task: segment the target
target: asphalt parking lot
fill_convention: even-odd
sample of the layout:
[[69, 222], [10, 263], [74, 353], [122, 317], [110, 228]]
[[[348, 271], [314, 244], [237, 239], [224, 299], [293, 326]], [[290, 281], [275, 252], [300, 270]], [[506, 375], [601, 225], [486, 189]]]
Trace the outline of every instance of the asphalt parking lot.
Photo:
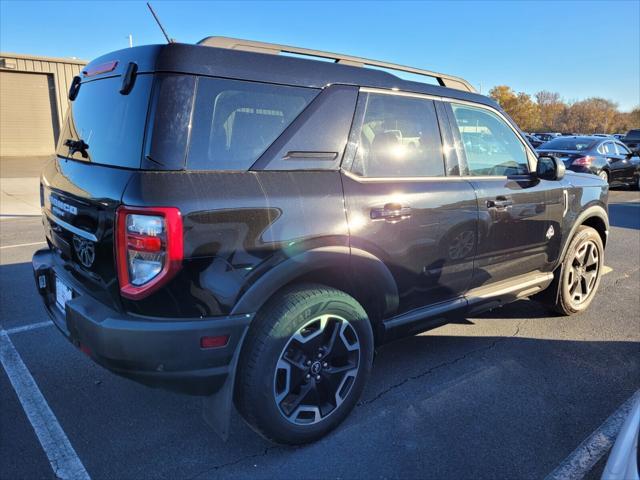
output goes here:
[[[372, 376], [359, 405], [340, 428], [316, 444], [297, 448], [275, 446], [259, 438], [236, 415], [230, 439], [225, 444], [203, 423], [201, 400], [144, 387], [105, 371], [71, 346], [49, 322], [36, 294], [30, 267], [31, 254], [43, 244], [40, 217], [3, 215], [0, 224], [0, 323], [90, 478], [142, 479], [147, 478], [439, 478], [545, 478], [609, 417], [640, 388], [640, 193], [620, 189], [610, 194], [611, 233], [605, 262], [612, 270], [604, 276], [597, 296], [589, 311], [577, 317], [554, 317], [533, 301], [522, 301], [489, 313], [388, 345], [379, 350]], [[56, 478], [56, 474], [42, 446], [5, 369], [0, 369], [0, 479]], [[598, 479], [603, 459], [586, 476]]]

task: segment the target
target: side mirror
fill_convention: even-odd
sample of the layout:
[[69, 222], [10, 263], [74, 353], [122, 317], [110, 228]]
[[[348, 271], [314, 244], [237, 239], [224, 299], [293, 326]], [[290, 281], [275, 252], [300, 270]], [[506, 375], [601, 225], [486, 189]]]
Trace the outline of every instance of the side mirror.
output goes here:
[[540, 156], [537, 163], [536, 174], [538, 178], [555, 181], [560, 180], [564, 177], [566, 168], [563, 162], [555, 157], [551, 156]]

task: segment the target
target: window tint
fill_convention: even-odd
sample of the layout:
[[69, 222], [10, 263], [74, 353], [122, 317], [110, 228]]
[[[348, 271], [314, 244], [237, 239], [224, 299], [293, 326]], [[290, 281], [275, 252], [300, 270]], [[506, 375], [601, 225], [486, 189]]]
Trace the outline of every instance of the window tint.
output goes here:
[[[101, 164], [132, 168], [139, 168], [142, 154], [142, 147], [152, 81], [152, 75], [142, 74], [137, 76], [134, 87], [128, 95], [119, 94], [122, 82], [121, 76], [86, 82], [82, 83], [76, 99], [71, 101], [56, 153], [61, 156]], [[80, 141], [84, 142], [84, 148], [78, 148]]]
[[618, 154], [621, 155], [626, 155], [631, 152], [630, 151], [627, 147], [621, 144], [617, 143], [615, 145], [617, 148]]
[[612, 142], [608, 142], [606, 143], [605, 143], [603, 148], [606, 155], [617, 155], [617, 152]]
[[484, 109], [455, 104], [451, 104], [460, 136], [468, 167], [468, 174], [474, 176], [497, 176], [527, 174], [529, 170], [526, 151], [522, 142], [508, 125], [498, 116]]
[[188, 156], [188, 165], [189, 169], [220, 170], [247, 170], [302, 111], [319, 92], [315, 89], [273, 85], [250, 82], [209, 78], [200, 78], [197, 89], [190, 148]]
[[440, 134], [433, 101], [424, 99], [382, 94], [368, 94], [365, 113], [356, 156], [352, 169], [354, 173], [366, 177], [403, 177], [444, 176], [444, 160]]

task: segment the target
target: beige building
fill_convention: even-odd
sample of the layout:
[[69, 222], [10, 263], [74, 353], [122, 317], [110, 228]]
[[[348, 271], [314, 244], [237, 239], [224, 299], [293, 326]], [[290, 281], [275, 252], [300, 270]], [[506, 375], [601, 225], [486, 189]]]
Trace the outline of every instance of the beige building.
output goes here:
[[68, 104], [67, 94], [73, 77], [79, 74], [86, 62], [73, 59], [42, 57], [18, 54], [0, 53], [0, 157], [31, 156], [46, 156], [54, 153], [60, 130]]

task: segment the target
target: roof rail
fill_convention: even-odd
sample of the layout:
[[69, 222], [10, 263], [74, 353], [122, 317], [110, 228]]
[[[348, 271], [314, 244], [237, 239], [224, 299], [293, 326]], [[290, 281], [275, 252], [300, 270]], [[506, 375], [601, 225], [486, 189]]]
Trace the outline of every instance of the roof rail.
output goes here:
[[198, 45], [271, 54], [289, 53], [306, 56], [324, 58], [332, 60], [336, 63], [353, 66], [362, 67], [369, 66], [427, 76], [435, 79], [442, 86], [475, 93], [474, 87], [467, 81], [459, 77], [439, 73], [396, 64], [341, 54], [285, 45], [219, 36], [209, 36], [200, 41]]

